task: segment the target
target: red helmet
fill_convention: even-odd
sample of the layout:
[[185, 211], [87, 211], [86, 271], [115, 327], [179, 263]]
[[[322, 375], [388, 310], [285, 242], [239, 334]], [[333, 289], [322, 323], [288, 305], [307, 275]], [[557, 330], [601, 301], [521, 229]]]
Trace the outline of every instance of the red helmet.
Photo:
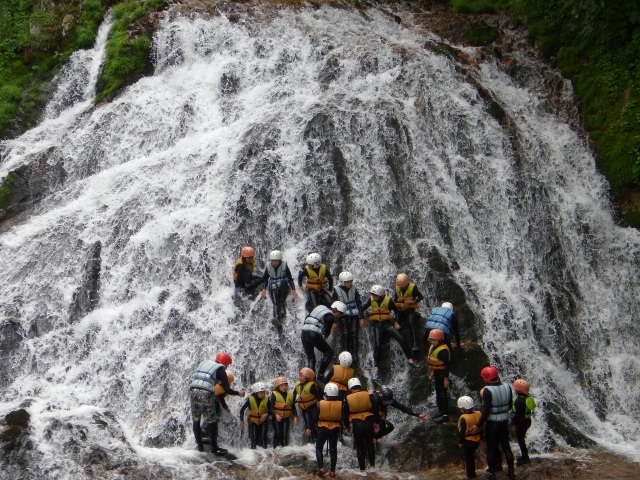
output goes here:
[[215, 358], [215, 361], [221, 364], [226, 367], [227, 367], [232, 364], [232, 359], [230, 355], [226, 353], [222, 352], [220, 354], [219, 352]]
[[241, 249], [241, 256], [244, 258], [254, 257], [255, 256], [255, 252], [254, 248], [249, 246], [246, 246]]
[[315, 380], [315, 372], [311, 369], [307, 367], [303, 367], [300, 371], [299, 374], [307, 378], [308, 380], [313, 381]]
[[441, 341], [443, 341], [445, 337], [445, 336], [444, 332], [440, 329], [432, 329], [429, 334], [429, 340], [434, 339]]
[[499, 378], [499, 373], [496, 367], [494, 366], [490, 366], [483, 368], [480, 373], [480, 375], [486, 383], [489, 383], [494, 380]]
[[521, 393], [527, 394], [528, 393], [530, 389], [530, 385], [529, 384], [526, 380], [520, 378], [513, 381], [512, 385], [513, 387], [516, 392]]

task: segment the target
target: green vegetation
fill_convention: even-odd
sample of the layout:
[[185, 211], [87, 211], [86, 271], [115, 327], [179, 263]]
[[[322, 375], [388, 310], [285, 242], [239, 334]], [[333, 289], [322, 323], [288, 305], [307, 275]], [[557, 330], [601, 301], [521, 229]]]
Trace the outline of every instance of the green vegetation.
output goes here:
[[468, 29], [464, 34], [465, 39], [470, 45], [477, 46], [484, 46], [489, 45], [493, 42], [498, 38], [498, 32], [496, 28], [486, 25], [475, 25]]
[[144, 31], [132, 36], [130, 32], [132, 26], [150, 12], [162, 9], [166, 5], [166, 0], [149, 0], [141, 2], [136, 0], [126, 0], [113, 8], [114, 22], [107, 45], [105, 64], [97, 85], [96, 102], [100, 101], [144, 75], [150, 68], [151, 32]]
[[[46, 4], [32, 0], [0, 0], [0, 135], [5, 136], [12, 126], [17, 131], [34, 125], [45, 102], [43, 88], [68, 57], [79, 48], [87, 48], [93, 44], [98, 24], [104, 16], [105, 9], [100, 0], [86, 0], [74, 2], [59, 2], [47, 4], [48, 11], [42, 8]], [[15, 125], [18, 117], [21, 124]]]
[[[487, 13], [502, 11], [527, 20], [529, 34], [554, 65], [573, 81], [587, 127], [599, 153], [600, 168], [609, 180], [614, 196], [623, 196], [628, 190], [640, 188], [640, 58], [640, 4], [634, 0], [450, 0], [451, 8], [460, 13]], [[625, 215], [630, 224], [637, 223], [636, 215]]]

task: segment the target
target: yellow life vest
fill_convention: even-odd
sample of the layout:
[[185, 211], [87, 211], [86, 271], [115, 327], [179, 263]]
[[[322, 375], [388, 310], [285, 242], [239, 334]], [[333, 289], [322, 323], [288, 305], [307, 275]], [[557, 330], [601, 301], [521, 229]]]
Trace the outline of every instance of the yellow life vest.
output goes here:
[[268, 396], [265, 395], [265, 398], [260, 401], [259, 405], [255, 396], [251, 395], [249, 398], [250, 408], [249, 421], [253, 423], [258, 425], [262, 423], [261, 417], [266, 413], [268, 413]]
[[233, 273], [233, 278], [234, 282], [237, 282], [238, 278], [238, 274], [235, 268], [239, 265], [243, 265], [245, 269], [249, 271], [249, 272], [253, 272], [255, 268], [255, 258], [252, 258], [250, 262], [243, 262], [243, 257], [239, 257], [241, 258], [238, 258], [233, 268], [232, 275]]
[[333, 365], [333, 375], [328, 381], [336, 383], [340, 391], [341, 390], [346, 391], [348, 382], [353, 377], [354, 373], [354, 368], [345, 368], [340, 365]]
[[297, 402], [302, 409], [304, 410], [317, 403], [318, 401], [317, 396], [311, 393], [311, 388], [316, 383], [310, 380], [303, 384], [301, 384], [298, 380], [295, 385], [295, 390], [297, 394]]
[[469, 414], [462, 414], [458, 421], [458, 431], [460, 431], [460, 424], [462, 419], [464, 419], [466, 423], [465, 438], [466, 439], [471, 441], [478, 442], [481, 440], [481, 434], [473, 435], [468, 434], [471, 429], [477, 424], [481, 416], [481, 411], [476, 411]]
[[372, 296], [370, 301], [371, 307], [371, 312], [369, 316], [370, 321], [380, 322], [393, 319], [390, 311], [389, 306], [391, 299], [389, 296], [385, 296], [379, 306]]
[[226, 396], [226, 394], [224, 389], [221, 384], [216, 384], [214, 390], [214, 395], [216, 400], [218, 400], [222, 397]]
[[318, 273], [310, 266], [306, 265], [307, 276], [308, 276], [306, 284], [307, 289], [318, 290], [325, 289], [328, 285], [328, 281], [326, 278], [326, 269], [327, 269], [325, 264], [321, 264]]
[[430, 347], [427, 359], [429, 366], [432, 371], [443, 370], [445, 369], [445, 365], [442, 361], [437, 358], [440, 351], [444, 349], [448, 352], [449, 362], [451, 358], [451, 353], [449, 348], [446, 344], [442, 343], [436, 347], [432, 346]]
[[281, 417], [286, 419], [292, 415], [293, 397], [293, 392], [287, 392], [285, 399], [281, 392], [275, 389], [272, 393], [274, 394], [275, 400], [273, 407], [274, 414], [280, 415]]
[[364, 420], [368, 417], [373, 415], [373, 405], [372, 405], [369, 393], [365, 391], [359, 391], [348, 395], [346, 397], [349, 408], [349, 421], [356, 419]]
[[321, 400], [319, 403], [319, 415], [317, 425], [319, 427], [324, 427], [330, 429], [340, 428], [342, 416], [342, 402], [339, 400]]
[[415, 284], [410, 282], [404, 292], [402, 291], [400, 287], [396, 285], [396, 298], [394, 301], [399, 310], [416, 310], [418, 306], [416, 302], [413, 297], [413, 291]]

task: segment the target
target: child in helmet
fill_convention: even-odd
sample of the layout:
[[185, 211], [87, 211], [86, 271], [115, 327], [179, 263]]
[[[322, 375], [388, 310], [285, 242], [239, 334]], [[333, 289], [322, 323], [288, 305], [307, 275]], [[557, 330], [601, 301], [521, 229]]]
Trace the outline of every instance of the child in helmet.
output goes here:
[[415, 361], [409, 348], [398, 330], [401, 328], [398, 322], [394, 320], [393, 313], [398, 314], [399, 310], [389, 295], [387, 295], [384, 287], [380, 285], [373, 285], [370, 290], [370, 297], [363, 306], [363, 310], [371, 309], [368, 318], [372, 328], [373, 334], [373, 348], [374, 372], [378, 372], [382, 355], [382, 344], [386, 337], [391, 337], [395, 339], [400, 346], [407, 359], [409, 366], [413, 368], [419, 368], [420, 365]]
[[241, 256], [237, 259], [232, 271], [234, 284], [234, 296], [241, 292], [249, 294], [255, 293], [255, 287], [260, 284], [262, 278], [263, 277], [256, 272], [255, 249], [249, 246], [244, 246], [241, 250]]
[[340, 334], [341, 350], [350, 352], [353, 358], [353, 365], [358, 365], [359, 329], [363, 329], [365, 325], [364, 318], [364, 311], [360, 294], [353, 284], [354, 276], [351, 272], [343, 271], [338, 275], [339, 284], [335, 288], [331, 299], [341, 301], [347, 305], [347, 312], [338, 320], [338, 327]]
[[449, 420], [448, 411], [448, 399], [449, 373], [451, 357], [451, 353], [449, 347], [445, 342], [445, 336], [443, 331], [439, 329], [432, 329], [429, 334], [428, 340], [431, 344], [427, 358], [430, 371], [429, 379], [434, 380], [434, 387], [438, 412], [438, 416], [432, 419], [436, 423], [441, 423]]
[[429, 422], [427, 416], [421, 413], [414, 412], [411, 408], [397, 401], [394, 397], [393, 390], [387, 386], [383, 386], [374, 392], [378, 397], [379, 411], [378, 429], [375, 433], [375, 441], [389, 434], [394, 430], [395, 426], [387, 419], [388, 415], [388, 408], [391, 406], [408, 415], [416, 417], [425, 423]]
[[298, 275], [298, 286], [301, 291], [303, 288], [303, 278], [307, 278], [305, 286], [307, 294], [307, 299], [305, 306], [308, 312], [310, 312], [319, 305], [323, 305], [327, 306], [331, 304], [331, 294], [329, 293], [333, 288], [333, 279], [331, 273], [326, 264], [322, 263], [322, 258], [320, 254], [315, 252], [308, 255], [305, 260], [305, 265]]
[[272, 250], [269, 256], [269, 262], [266, 267], [262, 278], [263, 286], [261, 293], [262, 299], [266, 298], [268, 292], [273, 304], [273, 319], [279, 326], [286, 316], [286, 299], [291, 291], [292, 296], [297, 297], [297, 293], [295, 287], [292, 275], [287, 264], [283, 259], [283, 253], [279, 250]]
[[481, 432], [471, 436], [469, 432], [478, 422], [481, 415], [481, 411], [474, 411], [474, 402], [472, 398], [468, 396], [462, 396], [456, 401], [461, 414], [458, 421], [459, 442], [458, 447], [463, 450], [463, 455], [465, 463], [466, 477], [462, 480], [467, 480], [476, 478], [475, 463], [475, 453], [478, 448], [482, 436]]
[[307, 367], [303, 367], [299, 373], [299, 378], [294, 387], [294, 403], [298, 405], [304, 424], [304, 437], [315, 443], [317, 435], [317, 428], [315, 424], [315, 417], [317, 419], [318, 401], [322, 400], [322, 395], [315, 380], [315, 372], [311, 369]]
[[272, 410], [269, 404], [269, 398], [266, 394], [267, 389], [265, 384], [261, 382], [256, 382], [252, 388], [252, 393], [241, 408], [240, 413], [240, 422], [241, 428], [244, 428], [244, 412], [249, 407], [249, 424], [248, 429], [250, 441], [250, 448], [255, 449], [257, 445], [267, 449], [268, 422], [269, 412]]
[[288, 382], [286, 377], [279, 377], [274, 380], [274, 389], [271, 394], [269, 403], [272, 409], [272, 422], [274, 430], [273, 447], [282, 446], [287, 446], [289, 442], [290, 417], [293, 417], [294, 426], [298, 425], [297, 412], [294, 407], [294, 396], [293, 392], [288, 391]]
[[348, 351], [344, 351], [339, 354], [338, 359], [339, 363], [333, 366], [328, 372], [326, 376], [326, 381], [335, 383], [338, 387], [340, 400], [343, 400], [346, 395], [348, 390], [347, 388], [348, 382], [354, 375], [354, 369], [351, 368], [352, 362], [352, 355]]
[[408, 275], [405, 273], [401, 273], [396, 276], [395, 296], [393, 300], [399, 311], [397, 322], [403, 327], [408, 326], [410, 331], [413, 343], [412, 351], [413, 357], [418, 355], [420, 348], [419, 342], [420, 332], [420, 328], [418, 324], [421, 318], [417, 312], [418, 304], [424, 298], [415, 283], [410, 282]]
[[512, 413], [512, 429], [516, 436], [521, 452], [521, 457], [516, 460], [516, 465], [521, 466], [530, 462], [527, 446], [525, 440], [526, 434], [531, 425], [531, 413], [536, 407], [535, 401], [529, 394], [530, 386], [528, 382], [521, 378], [516, 378], [512, 384], [516, 397], [513, 402]]
[[379, 419], [379, 413], [378, 396], [375, 394], [370, 394], [366, 391], [362, 390], [361, 383], [358, 378], [351, 378], [348, 383], [349, 393], [343, 403], [343, 421], [347, 431], [352, 432], [360, 471], [365, 471], [365, 462], [367, 455], [370, 467], [375, 468], [375, 448], [374, 444], [375, 432]]
[[330, 477], [335, 477], [335, 472], [337, 460], [337, 445], [342, 423], [342, 402], [339, 398], [339, 391], [338, 386], [334, 383], [327, 383], [324, 389], [325, 399], [320, 401], [315, 420], [318, 432], [316, 443], [316, 457], [319, 470], [317, 471], [318, 476], [323, 477], [327, 472], [324, 466], [323, 451], [325, 443], [329, 441], [330, 471]]

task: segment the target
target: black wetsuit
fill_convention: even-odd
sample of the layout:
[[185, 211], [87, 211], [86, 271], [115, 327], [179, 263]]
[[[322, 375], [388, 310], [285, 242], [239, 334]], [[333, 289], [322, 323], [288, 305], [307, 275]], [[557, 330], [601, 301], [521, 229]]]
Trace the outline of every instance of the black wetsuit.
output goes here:
[[[397, 321], [401, 326], [402, 328], [409, 327], [413, 343], [412, 352], [412, 356], [417, 356], [420, 349], [419, 340], [421, 335], [422, 327], [420, 324], [421, 318], [417, 311], [417, 306], [416, 308], [404, 309], [400, 309], [397, 317]], [[424, 299], [423, 294], [419, 291], [418, 287], [414, 284], [412, 292], [412, 297], [415, 303], [418, 303]], [[397, 291], [393, 301], [397, 303], [398, 297]], [[408, 288], [408, 284], [405, 289], [399, 289], [404, 292]]]
[[[354, 366], [359, 363], [358, 351], [359, 343], [359, 320], [364, 318], [364, 312], [360, 294], [354, 286], [347, 289], [342, 284], [335, 287], [332, 297], [332, 301], [342, 301], [347, 305], [348, 309], [347, 314], [341, 316], [338, 322], [338, 326], [340, 337], [341, 351], [348, 351], [352, 356]], [[354, 293], [356, 315], [353, 314], [353, 308], [349, 309], [350, 305], [343, 300], [352, 289]], [[337, 290], [341, 290], [340, 294]]]
[[286, 266], [285, 272], [286, 280], [277, 280], [274, 284], [274, 281], [270, 279], [269, 267], [266, 268], [262, 277], [263, 289], [267, 290], [268, 293], [273, 305], [273, 319], [282, 320], [286, 317], [286, 300], [288, 295], [295, 290], [294, 280], [288, 266]]
[[[381, 346], [384, 339], [388, 336], [396, 340], [407, 359], [411, 359], [412, 357], [411, 351], [404, 340], [402, 335], [395, 327], [394, 320], [386, 320], [381, 322], [375, 321], [370, 322], [372, 328], [374, 340], [373, 355], [375, 368], [380, 366]], [[398, 314], [399, 310], [392, 299], [389, 302], [389, 310]], [[371, 305], [371, 298], [369, 298], [363, 306], [363, 310], [367, 310]]]
[[[325, 277], [327, 281], [327, 288], [318, 290], [309, 288], [307, 288], [307, 300], [305, 304], [308, 312], [310, 312], [319, 305], [331, 306], [331, 296], [328, 291], [333, 290], [333, 278], [329, 270], [328, 266], [325, 265]], [[298, 279], [297, 279], [299, 288], [302, 289], [303, 279], [309, 276], [305, 265], [298, 275]], [[313, 268], [313, 270], [317, 275], [320, 271], [321, 267]]]
[[525, 439], [526, 434], [531, 425], [531, 418], [526, 418], [525, 414], [527, 410], [526, 401], [528, 395], [524, 394], [518, 394], [514, 402], [514, 413], [512, 419], [512, 425], [515, 426], [515, 432], [521, 453], [521, 460], [529, 460], [528, 450]]
[[379, 417], [378, 421], [379, 429], [375, 434], [375, 438], [378, 439], [391, 433], [395, 427], [387, 418], [388, 411], [388, 407], [393, 407], [408, 415], [417, 417], [421, 414], [415, 412], [409, 407], [402, 404], [394, 399], [386, 405], [383, 402], [380, 398], [378, 393], [375, 394], [378, 395], [379, 407]]

